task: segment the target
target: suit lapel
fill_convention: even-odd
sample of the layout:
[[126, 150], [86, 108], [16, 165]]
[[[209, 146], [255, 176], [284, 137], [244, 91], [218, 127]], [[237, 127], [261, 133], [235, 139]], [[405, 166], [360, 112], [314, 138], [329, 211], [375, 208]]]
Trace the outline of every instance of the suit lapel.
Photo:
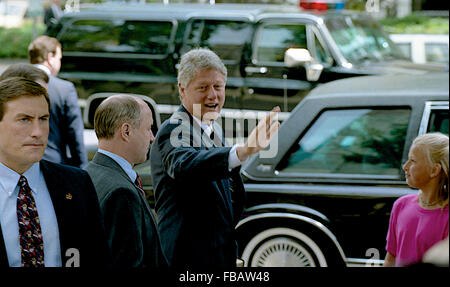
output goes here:
[[[199, 125], [193, 118], [193, 117], [186, 109], [182, 104], [177, 112], [187, 114], [190, 122], [191, 138], [190, 146], [196, 146], [193, 144], [200, 142], [202, 143], [202, 148], [207, 149], [214, 147], [221, 147], [225, 146], [222, 130], [219, 124], [215, 122], [213, 124], [213, 129], [216, 134], [215, 141], [211, 140], [210, 137], [205, 134], [203, 129]], [[218, 192], [220, 196], [223, 203], [225, 209], [228, 210], [229, 215], [233, 218], [232, 204], [231, 200], [231, 196], [228, 191], [229, 191], [229, 179], [224, 179], [216, 181]], [[179, 116], [183, 119], [186, 119], [186, 116]]]
[[70, 208], [68, 205], [68, 200], [66, 200], [65, 194], [63, 190], [68, 188], [67, 186], [61, 187], [59, 180], [62, 177], [58, 174], [57, 169], [53, 168], [52, 163], [41, 159], [40, 165], [52, 202], [55, 213], [57, 219], [61, 250], [66, 250], [66, 234], [68, 234], [68, 230], [70, 224], [65, 224], [65, 220], [66, 218], [65, 214], [70, 213]]
[[139, 197], [154, 220], [153, 215], [151, 209], [144, 195], [142, 190], [134, 184], [130, 178], [118, 163], [111, 158], [106, 155], [97, 152], [94, 157], [92, 161], [97, 164], [105, 167], [110, 168], [120, 173], [124, 180], [127, 180], [135, 189], [139, 196]]

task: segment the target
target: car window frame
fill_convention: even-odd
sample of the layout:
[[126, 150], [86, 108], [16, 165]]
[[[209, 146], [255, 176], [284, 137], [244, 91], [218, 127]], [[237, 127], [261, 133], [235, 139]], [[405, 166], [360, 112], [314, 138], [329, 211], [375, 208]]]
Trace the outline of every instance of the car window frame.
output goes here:
[[[369, 180], [377, 180], [398, 181], [402, 181], [401, 163], [399, 169], [399, 174], [397, 175], [360, 174], [340, 173], [317, 173], [295, 172], [285, 172], [277, 170], [277, 168], [282, 160], [286, 157], [290, 150], [290, 147], [279, 159], [276, 163], [273, 164], [274, 168], [273, 175], [279, 179], [285, 180], [305, 178], [312, 182], [316, 181], [325, 182], [347, 182], [350, 180], [353, 182], [366, 182]], [[300, 141], [310, 129], [325, 112], [330, 111], [353, 110], [369, 109], [374, 110], [385, 110], [383, 111], [401, 109], [408, 110], [409, 114], [403, 146], [404, 149], [408, 141], [408, 135], [411, 123], [414, 107], [406, 106], [366, 106], [364, 107], [352, 106], [337, 108], [325, 108], [320, 110], [306, 128], [302, 130], [298, 137], [292, 142], [291, 147]], [[400, 159], [400, 163], [403, 159], [403, 151]]]
[[[312, 25], [307, 25], [307, 43], [308, 49], [314, 59], [325, 67], [330, 67], [334, 64], [334, 59], [330, 50], [324, 39], [323, 35], [321, 34], [319, 29], [316, 26]], [[319, 60], [319, 57], [316, 52], [316, 42], [318, 41], [320, 46], [322, 47], [330, 61], [328, 61], [324, 62]]]
[[301, 25], [305, 26], [306, 40], [306, 44], [309, 51], [310, 47], [310, 39], [308, 35], [309, 33], [310, 26], [314, 26], [314, 23], [312, 21], [308, 21], [308, 19], [272, 18], [261, 18], [255, 25], [255, 30], [252, 38], [251, 49], [252, 50], [251, 55], [251, 60], [252, 64], [276, 67], [285, 67], [285, 62], [267, 61], [260, 61], [257, 59], [258, 45], [259, 40], [263, 27], [269, 25]]
[[447, 101], [426, 101], [424, 106], [423, 113], [420, 123], [418, 135], [420, 135], [424, 134], [428, 132], [430, 117], [432, 113], [433, 110], [449, 110], [449, 102]]
[[[408, 95], [401, 92], [396, 92], [392, 91], [385, 94], [367, 92], [367, 99], [364, 93], [350, 96], [343, 97], [339, 94], [331, 96], [312, 94], [302, 101], [296, 109], [303, 111], [301, 113], [294, 111], [292, 115], [287, 120], [282, 123], [280, 136], [283, 136], [283, 141], [278, 141], [277, 145], [282, 152], [273, 157], [265, 158], [258, 156], [253, 157], [244, 164], [241, 171], [243, 176], [247, 179], [254, 182], [273, 182], [299, 184], [305, 183], [344, 184], [370, 184], [405, 185], [404, 173], [400, 172], [400, 177], [395, 179], [391, 179], [384, 176], [377, 176], [370, 178], [366, 176], [358, 177], [352, 177], [348, 175], [338, 176], [334, 176], [327, 174], [323, 177], [309, 177], [305, 175], [285, 177], [275, 172], [275, 168], [283, 158], [282, 156], [307, 130], [316, 117], [325, 109], [348, 108], [375, 108], [390, 109], [405, 108], [411, 110], [410, 121], [409, 119], [405, 145], [403, 148], [402, 163], [406, 161], [411, 142], [417, 135], [425, 101], [430, 100], [431, 94], [418, 94]], [[283, 129], [283, 125], [289, 125], [292, 129], [288, 134], [286, 128]], [[442, 97], [441, 93], [435, 96]]]

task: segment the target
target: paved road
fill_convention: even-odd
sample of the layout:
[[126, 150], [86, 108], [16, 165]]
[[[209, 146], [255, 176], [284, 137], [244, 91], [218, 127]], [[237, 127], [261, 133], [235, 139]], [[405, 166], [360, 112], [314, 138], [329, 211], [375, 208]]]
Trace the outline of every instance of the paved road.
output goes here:
[[16, 63], [28, 63], [28, 59], [0, 59], [0, 74], [10, 65]]

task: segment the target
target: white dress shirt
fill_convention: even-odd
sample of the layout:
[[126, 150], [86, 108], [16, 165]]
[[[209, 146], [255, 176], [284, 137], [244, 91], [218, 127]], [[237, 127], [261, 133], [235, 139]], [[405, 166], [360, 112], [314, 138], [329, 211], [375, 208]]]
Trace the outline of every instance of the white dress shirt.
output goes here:
[[[39, 217], [44, 246], [44, 262], [46, 267], [61, 267], [62, 265], [58, 223], [51, 198], [44, 178], [41, 169], [38, 161], [23, 174], [26, 178], [31, 189], [36, 205]], [[21, 175], [0, 163], [0, 222], [10, 268], [11, 267], [21, 267], [21, 251], [19, 239], [19, 229], [17, 215], [17, 199], [19, 191], [18, 181]]]
[[[228, 165], [229, 171], [243, 164], [246, 161], [240, 161], [237, 155], [236, 149], [238, 145], [236, 143], [231, 149], [229, 155], [228, 161]], [[213, 131], [213, 123], [212, 121], [209, 125], [202, 122], [197, 117], [193, 116], [192, 116], [194, 119], [201, 127], [208, 137], [210, 136]]]
[[49, 68], [43, 65], [39, 64], [34, 64], [34, 66], [44, 71], [49, 77], [51, 76], [51, 72]]

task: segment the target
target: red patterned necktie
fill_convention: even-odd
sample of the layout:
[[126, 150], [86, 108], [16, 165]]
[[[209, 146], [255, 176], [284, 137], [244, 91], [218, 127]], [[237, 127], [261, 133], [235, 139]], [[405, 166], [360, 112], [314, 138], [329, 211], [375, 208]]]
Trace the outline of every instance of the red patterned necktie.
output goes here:
[[145, 198], [145, 192], [143, 188], [143, 184], [141, 179], [139, 175], [137, 173], [137, 176], [135, 180], [135, 185], [141, 190], [144, 195]]
[[19, 236], [21, 252], [22, 267], [44, 267], [44, 251], [43, 240], [40, 223], [35, 201], [31, 189], [28, 184], [27, 179], [23, 176], [21, 176], [18, 183], [19, 187], [19, 192], [17, 200], [17, 214], [19, 226]]

